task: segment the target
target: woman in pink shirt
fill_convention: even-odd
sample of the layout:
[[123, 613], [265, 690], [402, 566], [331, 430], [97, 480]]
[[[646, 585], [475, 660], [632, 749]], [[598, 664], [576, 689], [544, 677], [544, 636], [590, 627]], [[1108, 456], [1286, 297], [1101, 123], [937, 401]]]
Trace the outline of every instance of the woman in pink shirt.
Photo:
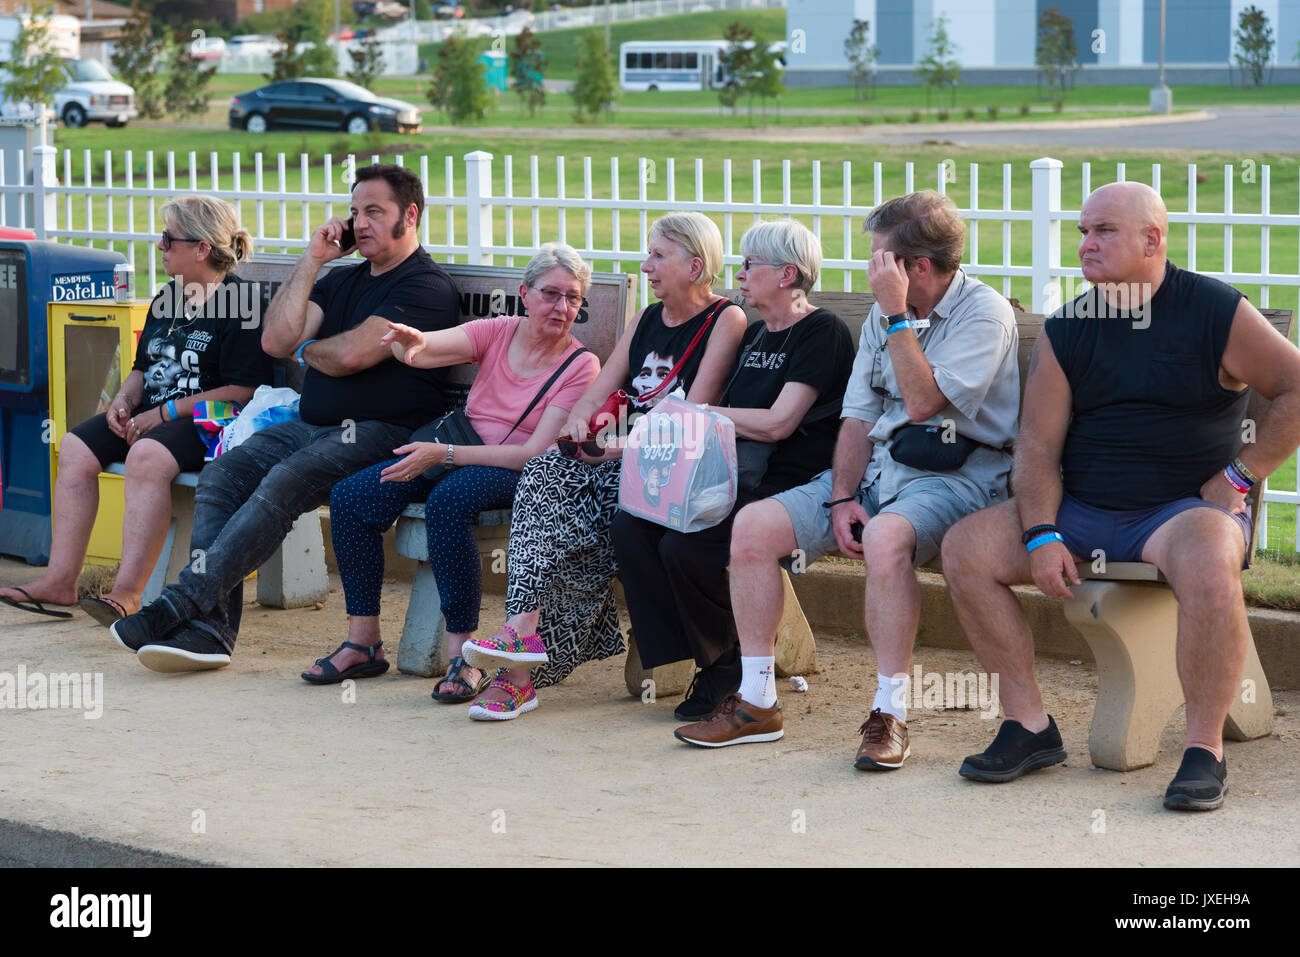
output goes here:
[[[301, 675], [308, 682], [325, 684], [387, 672], [378, 619], [384, 564], [382, 535], [410, 503], [425, 502], [429, 562], [438, 586], [448, 636], [449, 670], [432, 695], [439, 701], [466, 701], [488, 685], [488, 675], [467, 665], [460, 654], [463, 642], [477, 630], [481, 593], [481, 567], [474, 529], [480, 510], [511, 507], [524, 463], [553, 445], [571, 410], [600, 373], [600, 361], [570, 334], [590, 283], [591, 269], [571, 246], [550, 243], [528, 263], [518, 292], [528, 316], [504, 316], [472, 321], [449, 330], [424, 332], [392, 322], [386, 338], [399, 361], [425, 369], [475, 362], [481, 367], [469, 392], [465, 413], [484, 445], [413, 442], [393, 450], [398, 457], [368, 468], [335, 485], [330, 497], [331, 533], [349, 615], [348, 641]], [[424, 477], [425, 471], [440, 464], [449, 468], [437, 481]], [[525, 415], [544, 385], [546, 391]]]

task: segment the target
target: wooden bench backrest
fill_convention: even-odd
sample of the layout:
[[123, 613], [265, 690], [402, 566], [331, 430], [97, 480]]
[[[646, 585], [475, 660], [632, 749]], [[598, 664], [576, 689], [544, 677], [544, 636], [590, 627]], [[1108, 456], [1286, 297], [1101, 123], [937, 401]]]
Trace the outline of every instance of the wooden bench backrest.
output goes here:
[[[875, 302], [871, 293], [819, 292], [810, 295], [810, 301], [833, 312], [845, 322], [857, 343], [862, 328]], [[1019, 336], [1019, 364], [1022, 402], [1028, 375], [1029, 361], [1046, 317], [1021, 311], [1013, 300]], [[1264, 309], [1260, 310], [1278, 332], [1288, 339], [1294, 313], [1290, 310]], [[1261, 483], [1253, 487], [1247, 498], [1252, 510], [1253, 524], [1249, 554], [1253, 554], [1261, 514], [1260, 501], [1263, 487]], [[1271, 401], [1252, 390], [1245, 418], [1256, 424], [1260, 422]], [[757, 321], [759, 315], [751, 308], [746, 308], [746, 313], [751, 322]], [[721, 294], [733, 298], [738, 294], [738, 290], [723, 290]]]
[[[604, 362], [612, 352], [619, 337], [635, 314], [635, 305], [632, 293], [633, 275], [623, 273], [594, 273], [587, 297], [573, 327], [573, 334]], [[444, 264], [443, 268], [452, 276], [460, 296], [462, 322], [494, 315], [510, 314], [523, 310], [517, 296], [524, 268]], [[291, 254], [261, 253], [239, 268], [239, 276], [261, 283], [263, 311], [299, 257]], [[463, 399], [478, 368], [473, 364], [450, 369], [449, 376]], [[277, 360], [277, 366], [284, 370], [285, 384], [301, 392], [304, 371], [294, 359]], [[359, 260], [351, 256], [328, 263], [326, 269], [356, 264]]]

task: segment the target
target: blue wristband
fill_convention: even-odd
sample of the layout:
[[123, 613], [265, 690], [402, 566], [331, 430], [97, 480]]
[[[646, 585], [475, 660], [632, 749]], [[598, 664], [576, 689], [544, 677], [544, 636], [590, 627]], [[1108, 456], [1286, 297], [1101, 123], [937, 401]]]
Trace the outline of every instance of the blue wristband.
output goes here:
[[317, 339], [308, 339], [301, 344], [298, 349], [296, 355], [297, 361], [300, 366], [306, 366], [306, 363], [303, 357], [303, 351], [307, 345], [317, 341]]
[[885, 333], [888, 335], [903, 329], [911, 329], [911, 324], [909, 319], [902, 319], [889, 326]]
[[1032, 553], [1035, 549], [1051, 542], [1059, 542], [1063, 543], [1063, 537], [1059, 532], [1053, 531], [1043, 534], [1031, 540], [1027, 545], [1027, 551]]
[[174, 399], [168, 401], [166, 404], [166, 408], [171, 420], [177, 419], [178, 415]]

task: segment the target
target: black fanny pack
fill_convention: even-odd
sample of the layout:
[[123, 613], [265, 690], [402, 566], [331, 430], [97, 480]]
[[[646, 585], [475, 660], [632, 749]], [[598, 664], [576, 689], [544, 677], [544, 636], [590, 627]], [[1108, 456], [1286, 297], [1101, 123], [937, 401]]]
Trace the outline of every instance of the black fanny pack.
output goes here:
[[938, 425], [915, 424], [900, 428], [894, 433], [889, 449], [890, 456], [900, 464], [923, 471], [944, 472], [958, 470], [974, 451], [983, 444]]

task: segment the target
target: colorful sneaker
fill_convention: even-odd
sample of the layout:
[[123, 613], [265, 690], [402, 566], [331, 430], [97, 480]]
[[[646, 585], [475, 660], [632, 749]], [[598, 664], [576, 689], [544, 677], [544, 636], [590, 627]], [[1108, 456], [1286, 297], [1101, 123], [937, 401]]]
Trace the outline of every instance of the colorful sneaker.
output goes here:
[[547, 663], [548, 659], [544, 644], [538, 634], [521, 638], [514, 629], [507, 625], [490, 637], [469, 639], [464, 642], [461, 653], [467, 662], [476, 667], [484, 669], [531, 667]]
[[510, 697], [506, 700], [493, 700], [481, 697], [468, 708], [468, 715], [471, 719], [499, 721], [514, 719], [521, 714], [536, 709], [539, 703], [531, 683], [522, 688], [518, 687], [503, 677], [493, 678], [488, 690], [495, 688], [505, 691]]

